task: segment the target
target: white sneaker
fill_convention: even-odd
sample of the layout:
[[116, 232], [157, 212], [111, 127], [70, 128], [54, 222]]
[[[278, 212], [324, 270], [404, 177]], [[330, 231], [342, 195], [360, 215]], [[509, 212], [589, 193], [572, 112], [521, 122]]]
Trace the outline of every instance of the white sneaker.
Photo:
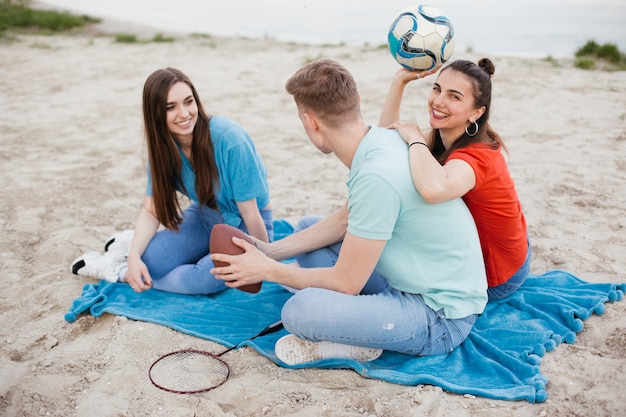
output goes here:
[[109, 253], [115, 256], [127, 256], [129, 252], [132, 241], [134, 234], [134, 230], [125, 230], [115, 234], [108, 239], [105, 244], [104, 247], [105, 252]]
[[294, 335], [290, 334], [283, 337], [278, 340], [275, 346], [275, 351], [278, 358], [283, 362], [289, 365], [293, 365], [317, 361], [332, 358], [339, 358], [352, 359], [361, 362], [371, 361], [377, 359], [382, 353], [382, 349], [367, 348], [343, 344], [328, 342], [312, 342], [301, 339]]
[[117, 282], [119, 278], [119, 273], [126, 264], [126, 258], [123, 256], [112, 256], [108, 254], [103, 255], [97, 252], [88, 252], [73, 261], [71, 269], [72, 273], [78, 275], [91, 277], [99, 279], [103, 279], [110, 282]]

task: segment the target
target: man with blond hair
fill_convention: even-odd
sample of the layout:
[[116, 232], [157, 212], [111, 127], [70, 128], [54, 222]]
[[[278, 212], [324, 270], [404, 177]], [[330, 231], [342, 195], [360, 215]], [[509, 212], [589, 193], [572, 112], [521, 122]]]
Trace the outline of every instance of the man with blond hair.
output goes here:
[[[234, 241], [246, 251], [240, 257], [214, 253], [213, 259], [229, 262], [229, 266], [214, 269], [217, 278], [224, 280], [230, 288], [267, 280], [294, 289], [294, 294], [282, 308], [282, 322], [290, 333], [276, 343], [276, 355], [286, 364], [306, 363], [328, 358], [347, 358], [363, 361], [375, 360], [384, 349], [414, 355], [433, 355], [449, 353], [465, 339], [487, 302], [485, 270], [479, 240], [472, 217], [461, 198], [435, 205], [426, 203], [413, 185], [409, 168], [407, 146], [396, 131], [367, 125], [362, 116], [359, 95], [355, 81], [347, 69], [333, 60], [321, 59], [308, 64], [296, 72], [286, 83], [286, 89], [294, 98], [302, 125], [311, 142], [323, 153], [333, 153], [349, 170], [347, 203], [325, 219], [304, 218], [291, 236], [268, 245], [257, 242], [258, 248], [238, 238]], [[277, 262], [296, 255], [298, 266]]]

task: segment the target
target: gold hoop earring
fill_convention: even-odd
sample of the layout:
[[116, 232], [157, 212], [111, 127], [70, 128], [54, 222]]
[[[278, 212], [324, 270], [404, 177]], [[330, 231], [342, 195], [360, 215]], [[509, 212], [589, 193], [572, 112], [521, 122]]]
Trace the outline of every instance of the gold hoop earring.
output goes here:
[[479, 126], [477, 122], [478, 121], [473, 121], [475, 122], [472, 122], [475, 128], [474, 132], [472, 133], [471, 134], [468, 130], [468, 127], [471, 125], [466, 126], [466, 128], [465, 130], [467, 135], [471, 137], [475, 136], [477, 134], [479, 130]]

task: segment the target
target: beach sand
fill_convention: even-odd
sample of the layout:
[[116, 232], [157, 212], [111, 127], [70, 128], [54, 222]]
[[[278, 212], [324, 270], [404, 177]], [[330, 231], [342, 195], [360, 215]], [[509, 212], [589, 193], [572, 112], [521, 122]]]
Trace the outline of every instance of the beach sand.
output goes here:
[[[343, 63], [354, 75], [360, 88], [365, 118], [374, 125], [396, 66], [384, 48], [286, 44], [270, 40], [228, 39], [200, 36], [177, 36], [175, 42], [122, 44], [102, 33], [136, 33], [147, 40], [158, 30], [108, 21], [75, 35], [21, 35], [0, 43], [0, 173], [1, 177], [0, 304], [0, 416], [170, 416], [378, 416], [613, 417], [626, 415], [626, 302], [608, 304], [604, 315], [589, 318], [575, 345], [562, 344], [544, 356], [540, 370], [549, 380], [547, 402], [536, 404], [492, 400], [448, 393], [433, 385], [403, 386], [364, 378], [349, 370], [286, 370], [247, 348], [228, 354], [234, 373], [225, 385], [208, 393], [193, 395], [169, 394], [152, 386], [147, 376], [148, 365], [161, 354], [185, 347], [219, 351], [224, 347], [157, 325], [106, 314], [98, 319], [86, 314], [70, 325], [63, 316], [89, 279], [70, 274], [71, 260], [88, 250], [101, 250], [109, 235], [132, 227], [144, 197], [146, 153], [142, 137], [141, 92], [145, 78], [157, 68], [172, 66], [185, 71], [196, 84], [208, 112], [233, 118], [249, 131], [268, 168], [275, 216], [294, 223], [304, 215], [329, 214], [344, 202], [347, 169], [333, 156], [320, 154], [306, 139], [291, 98], [284, 90], [285, 81], [296, 69], [314, 58], [331, 57]], [[496, 66], [492, 123], [510, 148], [509, 165], [523, 203], [533, 247], [533, 274], [561, 268], [591, 282], [625, 282], [626, 262], [626, 72], [585, 71], [574, 68], [571, 61], [491, 56]], [[402, 118], [426, 120], [425, 98], [432, 82], [424, 81], [410, 85]], [[455, 58], [480, 59], [484, 54], [457, 51]]]

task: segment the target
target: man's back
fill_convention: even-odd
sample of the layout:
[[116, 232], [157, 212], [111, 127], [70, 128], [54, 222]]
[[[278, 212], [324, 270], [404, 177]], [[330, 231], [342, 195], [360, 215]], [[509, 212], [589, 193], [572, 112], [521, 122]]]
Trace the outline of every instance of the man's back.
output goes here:
[[443, 308], [448, 318], [458, 318], [482, 311], [487, 301], [486, 290], [487, 286], [483, 259], [476, 227], [469, 211], [460, 198], [439, 204], [427, 204], [415, 189], [411, 178], [406, 145], [395, 131], [372, 127], [359, 146], [353, 159], [348, 183], [350, 216], [347, 231], [359, 237], [376, 240], [387, 240], [386, 246], [376, 268], [379, 273], [386, 277], [391, 286], [399, 290], [422, 295], [426, 303], [435, 310]]

